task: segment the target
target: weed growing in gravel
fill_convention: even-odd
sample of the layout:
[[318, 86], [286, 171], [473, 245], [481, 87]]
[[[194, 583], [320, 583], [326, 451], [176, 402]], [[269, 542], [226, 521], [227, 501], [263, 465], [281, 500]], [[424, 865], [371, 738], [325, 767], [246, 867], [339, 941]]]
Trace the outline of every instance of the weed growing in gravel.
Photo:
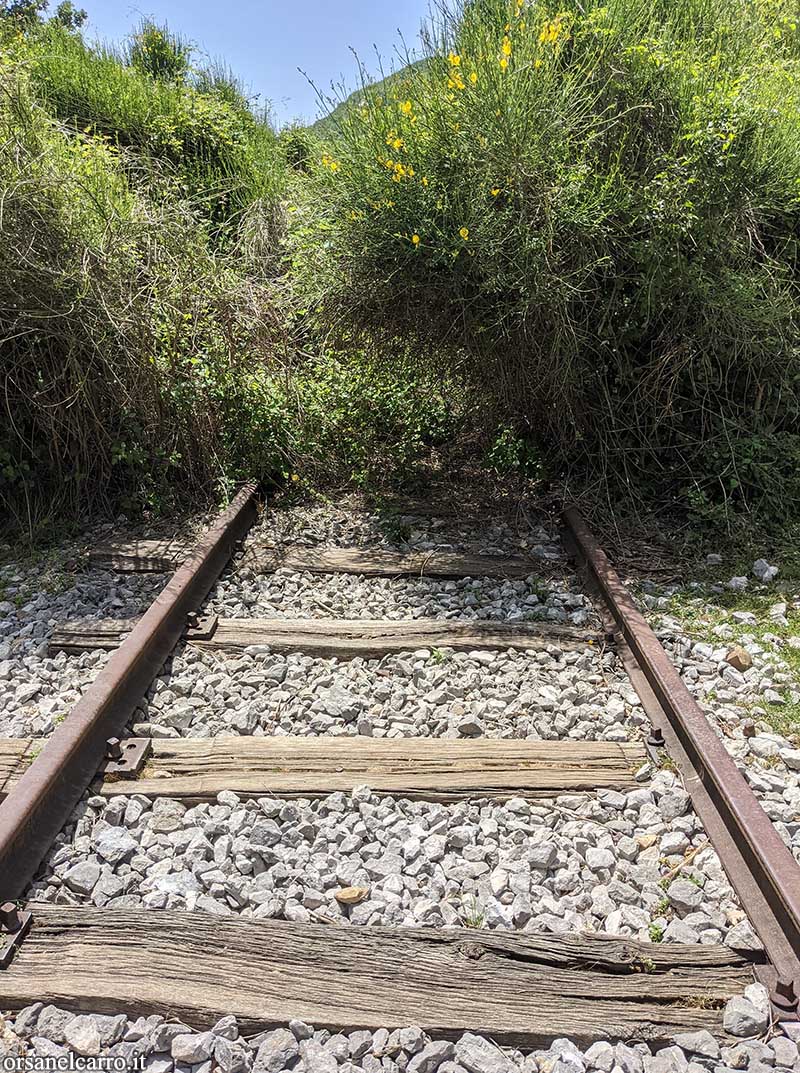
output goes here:
[[654, 961], [647, 957], [640, 957], [635, 959], [630, 963], [630, 967], [633, 972], [638, 972], [650, 974], [656, 972], [656, 966]]
[[463, 922], [465, 927], [470, 928], [479, 929], [483, 927], [485, 923], [485, 907], [474, 894], [468, 904], [463, 904], [461, 909]]
[[[679, 621], [684, 632], [695, 641], [703, 641], [714, 646], [755, 643], [772, 655], [781, 672], [791, 677], [791, 683], [776, 690], [782, 702], [742, 702], [740, 706], [757, 718], [765, 718], [780, 734], [795, 739], [800, 732], [800, 648], [790, 643], [790, 639], [800, 637], [800, 609], [796, 605], [795, 586], [784, 581], [781, 586], [769, 591], [736, 592], [727, 588], [717, 591], [704, 585], [699, 594], [697, 589], [682, 590], [670, 597], [668, 614]], [[732, 616], [736, 611], [752, 613], [757, 621], [744, 623], [735, 621]], [[779, 618], [771, 614], [771, 609], [778, 603], [786, 603], [785, 614]], [[725, 625], [729, 629], [723, 641], [714, 628]], [[708, 701], [715, 701], [715, 691], [709, 691], [705, 696]]]
[[661, 752], [659, 759], [659, 766], [661, 770], [673, 772], [677, 772], [677, 767], [673, 758], [665, 750]]
[[654, 943], [659, 943], [663, 941], [664, 931], [664, 926], [652, 921], [648, 927], [650, 941]]

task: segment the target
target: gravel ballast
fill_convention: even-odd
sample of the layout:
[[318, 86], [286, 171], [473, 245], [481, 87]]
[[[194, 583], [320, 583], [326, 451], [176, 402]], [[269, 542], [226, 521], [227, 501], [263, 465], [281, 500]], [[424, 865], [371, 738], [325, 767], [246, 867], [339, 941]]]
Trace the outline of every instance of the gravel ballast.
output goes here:
[[[453, 1040], [434, 1039], [417, 1027], [335, 1033], [296, 1021], [247, 1038], [240, 1035], [235, 1017], [225, 1016], [210, 1029], [199, 1032], [155, 1015], [131, 1020], [124, 1015], [76, 1014], [37, 1002], [4, 1023], [0, 1017], [0, 1057], [22, 1055], [54, 1058], [80, 1055], [91, 1058], [103, 1055], [118, 1057], [151, 1073], [213, 1073], [397, 1073], [652, 1073], [722, 1073], [727, 1070], [796, 1071], [800, 1065], [797, 1043], [782, 1033], [765, 1042], [752, 1038], [721, 1045], [707, 1030], [679, 1035], [673, 1044], [654, 1052], [646, 1043], [598, 1041], [583, 1049], [568, 1039], [555, 1039], [547, 1049], [524, 1051], [499, 1046], [491, 1038], [468, 1032]], [[766, 1023], [766, 991], [754, 984], [738, 1003], [763, 1027]]]
[[[647, 766], [636, 791], [570, 795], [547, 801], [483, 801], [446, 805], [377, 796], [367, 787], [313, 801], [248, 800], [223, 792], [215, 803], [188, 808], [167, 798], [86, 798], [54, 848], [30, 896], [64, 904], [175, 909], [342, 924], [605, 932], [650, 941], [728, 944], [737, 950], [760, 948], [675, 773]], [[647, 719], [614, 653], [596, 646], [585, 651], [454, 653], [445, 649], [346, 661], [272, 653], [262, 647], [234, 656], [181, 646], [133, 718], [133, 733], [158, 737], [237, 735], [366, 735], [376, 737], [487, 737], [639, 741]], [[230, 1017], [203, 1034], [160, 1022], [31, 1008], [3, 1026], [0, 1053], [144, 1055], [151, 1071], [209, 1072], [392, 1073], [683, 1073], [800, 1070], [796, 1044], [782, 1035], [764, 1043], [769, 1025], [764, 996], [756, 985], [725, 1008], [725, 1029], [740, 1037], [762, 1037], [726, 1048], [701, 1035], [655, 1054], [643, 1045], [599, 1043], [586, 1050], [560, 1039], [547, 1051], [516, 1053], [470, 1033], [453, 1042], [427, 1038], [418, 1028], [337, 1035], [295, 1023], [244, 1041]], [[599, 621], [548, 526], [501, 523], [481, 529], [413, 514], [382, 519], [373, 513], [318, 507], [265, 513], [251, 539], [275, 544], [380, 546], [400, 550], [438, 549], [531, 555], [532, 572], [526, 579], [366, 578], [231, 570], [214, 590], [208, 608], [226, 617], [403, 618], [559, 622], [597, 630]], [[797, 686], [779, 658], [787, 639], [741, 635], [746, 619], [715, 627], [712, 641], [688, 635], [679, 618], [667, 614], [670, 592], [650, 586], [641, 599], [689, 687], [703, 705], [787, 843], [800, 860], [800, 751], [760, 716]], [[49, 629], [65, 619], [136, 617], [164, 585], [165, 577], [88, 570], [55, 596], [36, 589], [36, 573], [4, 568], [0, 620], [0, 736], [47, 736], [107, 660], [107, 653], [46, 656]], [[748, 667], [730, 661], [733, 646], [742, 645]]]
[[48, 655], [48, 639], [54, 626], [69, 619], [135, 618], [143, 613], [164, 585], [163, 575], [133, 575], [121, 577], [105, 570], [90, 570], [56, 593], [37, 591], [38, 579], [35, 569], [24, 570], [6, 566], [0, 569], [0, 644], [0, 737], [46, 737], [68, 713], [83, 691], [93, 680], [108, 658], [107, 652], [87, 652], [77, 656]]
[[[650, 783], [626, 794], [610, 790], [532, 802], [517, 798], [503, 804], [483, 800], [448, 805], [375, 796], [367, 786], [314, 801], [242, 800], [228, 791], [218, 795], [217, 803], [188, 808], [168, 798], [89, 798], [80, 818], [51, 855], [46, 876], [30, 890], [34, 898], [68, 904], [198, 910], [303, 921], [330, 921], [364, 925], [466, 926], [563, 932], [589, 930], [663, 941], [725, 943], [745, 950], [759, 946], [674, 774], [660, 771]], [[341, 891], [358, 887], [357, 904], [342, 904]]]
[[544, 739], [564, 738], [621, 741], [637, 736], [646, 719], [628, 679], [619, 672], [615, 655], [588, 648], [584, 651], [498, 652], [457, 653], [425, 650], [370, 660], [317, 659], [299, 654], [244, 653], [231, 658], [217, 652], [188, 648], [176, 657], [150, 690], [145, 708], [135, 715], [134, 733], [159, 737], [202, 737], [243, 734], [306, 735], [364, 735], [376, 737], [498, 737]]

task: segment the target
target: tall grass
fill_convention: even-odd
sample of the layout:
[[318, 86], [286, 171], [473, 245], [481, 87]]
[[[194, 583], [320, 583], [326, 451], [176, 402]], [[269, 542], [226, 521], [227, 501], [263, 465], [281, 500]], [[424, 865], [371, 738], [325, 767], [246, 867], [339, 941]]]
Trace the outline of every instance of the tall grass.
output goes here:
[[252, 112], [242, 94], [232, 92], [232, 83], [217, 72], [190, 72], [189, 49], [165, 29], [144, 22], [125, 51], [89, 46], [80, 36], [48, 22], [21, 41], [21, 50], [29, 67], [32, 87], [50, 112], [73, 131], [105, 136], [113, 146], [136, 150], [139, 168], [150, 164], [161, 177], [173, 179], [179, 197], [190, 198], [227, 237], [226, 224], [236, 226], [253, 202], [274, 203], [282, 193], [283, 162], [277, 138], [266, 121]]
[[330, 124], [293, 231], [298, 279], [324, 328], [411, 339], [419, 349], [466, 354], [489, 401], [524, 434], [538, 439], [554, 466], [576, 470], [614, 495], [621, 490], [672, 496], [714, 514], [719, 503], [781, 511], [800, 507], [800, 380], [798, 244], [800, 237], [800, 27], [795, 4], [779, 0], [612, 0], [602, 3], [473, 0], [442, 11], [428, 33], [425, 59], [376, 91], [368, 88]]
[[[418, 460], [457, 425], [460, 416], [444, 399], [439, 378], [401, 358], [386, 366], [361, 353], [298, 354], [292, 335], [292, 309], [279, 276], [281, 204], [251, 186], [241, 218], [229, 217], [220, 243], [220, 227], [157, 152], [159, 122], [174, 104], [175, 87], [145, 83], [109, 56], [90, 55], [82, 44], [57, 37], [52, 56], [44, 56], [41, 36], [30, 46], [20, 39], [0, 59], [0, 528], [59, 535], [62, 522], [117, 510], [155, 510], [219, 497], [244, 477], [326, 483], [340, 479], [357, 483], [413, 473]], [[207, 74], [235, 113], [248, 107], [224, 71]], [[42, 91], [42, 63], [62, 92], [59, 119], [52, 116], [53, 93]], [[54, 73], [65, 55], [80, 58], [62, 79]], [[233, 176], [246, 190], [247, 168]]]
[[276, 399], [269, 435], [262, 435], [258, 460], [263, 472], [283, 466], [288, 434], [280, 403], [279, 362], [286, 334], [268, 283], [241, 271], [241, 254], [214, 252], [206, 224], [189, 203], [131, 182], [136, 165], [122, 148], [99, 135], [66, 133], [36, 101], [26, 67], [7, 58], [0, 66], [0, 354], [0, 499], [6, 516], [31, 529], [36, 521], [101, 510], [127, 502], [156, 506], [168, 494], [214, 496], [256, 461], [237, 452], [235, 431], [245, 441], [254, 422], [264, 434], [263, 415], [253, 414], [254, 384], [266, 385]]

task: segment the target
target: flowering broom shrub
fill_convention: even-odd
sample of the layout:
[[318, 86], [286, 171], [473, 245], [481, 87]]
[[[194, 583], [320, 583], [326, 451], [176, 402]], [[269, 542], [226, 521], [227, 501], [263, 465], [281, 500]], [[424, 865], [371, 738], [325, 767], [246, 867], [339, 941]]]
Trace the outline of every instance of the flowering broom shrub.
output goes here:
[[712, 514], [720, 503], [781, 510], [800, 505], [798, 240], [800, 236], [800, 35], [795, 4], [786, 0], [560, 0], [473, 0], [443, 13], [428, 34], [425, 59], [338, 109], [314, 162], [306, 199], [292, 216], [295, 271], [311, 307], [327, 328], [409, 340], [421, 349], [468, 358], [473, 374], [503, 419], [541, 442], [551, 460], [616, 489], [668, 493]]

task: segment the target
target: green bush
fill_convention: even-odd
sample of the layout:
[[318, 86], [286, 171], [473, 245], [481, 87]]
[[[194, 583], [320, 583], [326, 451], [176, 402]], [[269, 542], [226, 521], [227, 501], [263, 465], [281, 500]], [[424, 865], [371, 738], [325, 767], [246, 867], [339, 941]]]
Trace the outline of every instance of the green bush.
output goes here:
[[294, 383], [298, 405], [298, 433], [295, 454], [311, 482], [320, 485], [340, 482], [379, 488], [416, 483], [420, 465], [430, 458], [431, 449], [450, 441], [462, 426], [467, 403], [459, 383], [451, 377], [442, 377], [400, 351], [378, 355], [351, 349], [348, 353], [328, 353], [306, 362], [295, 372]]
[[254, 115], [243, 98], [231, 96], [230, 87], [207, 72], [199, 72], [196, 86], [189, 81], [188, 48], [163, 29], [146, 22], [133, 37], [126, 62], [115, 52], [88, 46], [79, 36], [54, 23], [46, 23], [17, 43], [16, 54], [29, 65], [32, 87], [48, 110], [74, 132], [105, 136], [111, 145], [136, 153], [128, 158], [134, 179], [141, 173], [150, 184], [157, 178], [172, 185], [178, 198], [189, 199], [221, 230], [219, 237], [229, 240], [249, 207], [259, 199], [272, 206], [281, 198], [285, 165], [275, 134], [264, 120]]
[[181, 83], [185, 81], [190, 69], [191, 47], [179, 37], [171, 32], [168, 27], [157, 25], [145, 19], [137, 31], [133, 33], [127, 51], [127, 61], [130, 66], [157, 80], [175, 83]]
[[26, 524], [39, 517], [95, 511], [130, 501], [157, 507], [168, 496], [214, 496], [249, 466], [274, 473], [287, 438], [281, 430], [289, 418], [273, 411], [274, 426], [256, 458], [241, 449], [255, 440], [250, 427], [263, 424], [263, 415], [253, 413], [254, 384], [267, 380], [286, 333], [268, 284], [241, 272], [239, 253], [214, 253], [206, 227], [187, 203], [132, 185], [122, 152], [102, 136], [68, 134], [35, 103], [26, 69], [7, 58], [0, 66], [0, 201], [3, 207], [0, 252], [0, 399], [0, 500], [8, 517]]
[[26, 66], [6, 56], [0, 65], [0, 201], [3, 207], [0, 252], [0, 506], [7, 526], [33, 530], [70, 517], [104, 513], [119, 508], [159, 510], [176, 502], [214, 499], [243, 478], [301, 481], [308, 486], [343, 481], [384, 483], [413, 477], [419, 462], [458, 427], [461, 417], [453, 408], [454, 388], [404, 354], [384, 361], [359, 352], [300, 357], [291, 340], [292, 312], [280, 297], [281, 287], [251, 269], [258, 258], [259, 204], [252, 206], [240, 241], [229, 253], [213, 249], [207, 222], [171, 190], [146, 187], [124, 150], [102, 135], [67, 131], [36, 102]]
[[800, 506], [800, 349], [798, 345], [798, 241], [800, 237], [800, 31], [795, 3], [784, 0], [565, 0], [560, 4], [470, 0], [430, 29], [426, 59], [375, 89], [365, 88], [325, 126], [327, 145], [318, 155], [293, 227], [294, 267], [309, 308], [325, 329], [407, 341], [420, 351], [467, 355], [477, 383], [518, 436], [538, 438], [549, 462], [635, 496], [658, 494], [782, 513]]

